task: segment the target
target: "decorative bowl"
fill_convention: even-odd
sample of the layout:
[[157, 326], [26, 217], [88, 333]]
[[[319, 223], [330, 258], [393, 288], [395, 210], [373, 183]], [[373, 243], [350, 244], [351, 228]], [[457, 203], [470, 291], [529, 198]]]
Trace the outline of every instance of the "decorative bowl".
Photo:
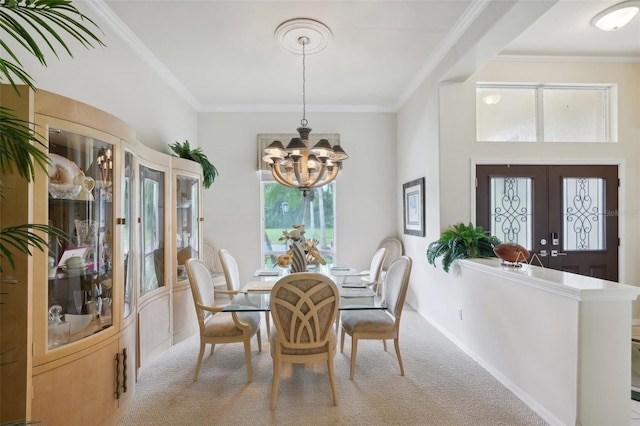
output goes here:
[[76, 199], [82, 188], [82, 185], [68, 184], [58, 184], [49, 182], [49, 193], [53, 199], [68, 199], [72, 200]]

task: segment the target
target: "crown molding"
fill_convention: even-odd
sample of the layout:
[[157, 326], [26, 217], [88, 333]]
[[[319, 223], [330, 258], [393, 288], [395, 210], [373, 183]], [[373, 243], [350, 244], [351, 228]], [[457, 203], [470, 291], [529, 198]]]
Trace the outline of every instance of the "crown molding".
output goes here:
[[441, 42], [413, 79], [398, 98], [393, 107], [394, 111], [398, 111], [418, 89], [427, 78], [430, 73], [434, 71], [440, 62], [444, 59], [447, 54], [458, 42], [467, 29], [469, 28], [491, 1], [492, 0], [477, 0], [472, 2], [461, 17], [447, 33]]
[[198, 111], [201, 109], [201, 105], [185, 87], [180, 82], [175, 76], [149, 49], [112, 10], [103, 0], [88, 0], [83, 3], [88, 7], [106, 23], [113, 31], [120, 38], [145, 62], [171, 87], [193, 108]]
[[596, 56], [545, 55], [513, 55], [499, 54], [491, 61], [516, 62], [582, 62], [595, 63], [599, 62], [604, 63], [640, 63], [640, 57], [626, 56], [614, 57]]
[[[199, 112], [293, 112], [297, 113], [301, 112], [301, 105], [271, 104], [256, 104], [252, 105], [238, 104], [230, 104], [222, 105], [210, 104], [208, 105], [203, 105]], [[312, 112], [333, 113], [337, 112], [352, 113], [395, 113], [398, 111], [391, 105], [306, 105], [306, 112]]]

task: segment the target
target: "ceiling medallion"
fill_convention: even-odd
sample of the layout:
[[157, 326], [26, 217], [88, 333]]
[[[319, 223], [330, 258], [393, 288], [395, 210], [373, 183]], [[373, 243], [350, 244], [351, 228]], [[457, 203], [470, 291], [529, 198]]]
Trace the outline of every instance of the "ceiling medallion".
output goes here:
[[305, 55], [313, 55], [322, 52], [328, 45], [332, 38], [332, 34], [329, 28], [324, 24], [318, 21], [307, 18], [296, 18], [284, 22], [277, 27], [274, 34], [276, 41], [287, 51], [299, 55], [303, 55], [303, 47], [299, 41], [300, 37], [305, 37], [309, 40], [304, 47]]

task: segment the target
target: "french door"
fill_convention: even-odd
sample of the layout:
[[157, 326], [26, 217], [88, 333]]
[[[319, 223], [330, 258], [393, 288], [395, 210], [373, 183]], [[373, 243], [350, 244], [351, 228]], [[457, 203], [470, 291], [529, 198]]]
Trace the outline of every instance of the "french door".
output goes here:
[[520, 244], [539, 257], [544, 267], [615, 281], [618, 281], [618, 167], [614, 165], [477, 165], [476, 170], [476, 224], [506, 242], [514, 242]]

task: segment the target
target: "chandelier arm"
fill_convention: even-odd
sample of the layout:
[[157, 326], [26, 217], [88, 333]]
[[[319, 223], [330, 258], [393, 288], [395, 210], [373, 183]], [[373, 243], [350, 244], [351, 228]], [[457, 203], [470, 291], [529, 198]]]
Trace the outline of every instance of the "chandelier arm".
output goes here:
[[[337, 167], [334, 167], [332, 171], [328, 171], [328, 169], [326, 174], [322, 180], [318, 180], [308, 187], [313, 188], [314, 188], [323, 186], [331, 182], [337, 177], [338, 171], [339, 171]], [[325, 167], [326, 166], [323, 166], [323, 172]]]
[[272, 174], [275, 180], [282, 185], [292, 187], [291, 183], [282, 173], [279, 165], [271, 165], [271, 168]]

